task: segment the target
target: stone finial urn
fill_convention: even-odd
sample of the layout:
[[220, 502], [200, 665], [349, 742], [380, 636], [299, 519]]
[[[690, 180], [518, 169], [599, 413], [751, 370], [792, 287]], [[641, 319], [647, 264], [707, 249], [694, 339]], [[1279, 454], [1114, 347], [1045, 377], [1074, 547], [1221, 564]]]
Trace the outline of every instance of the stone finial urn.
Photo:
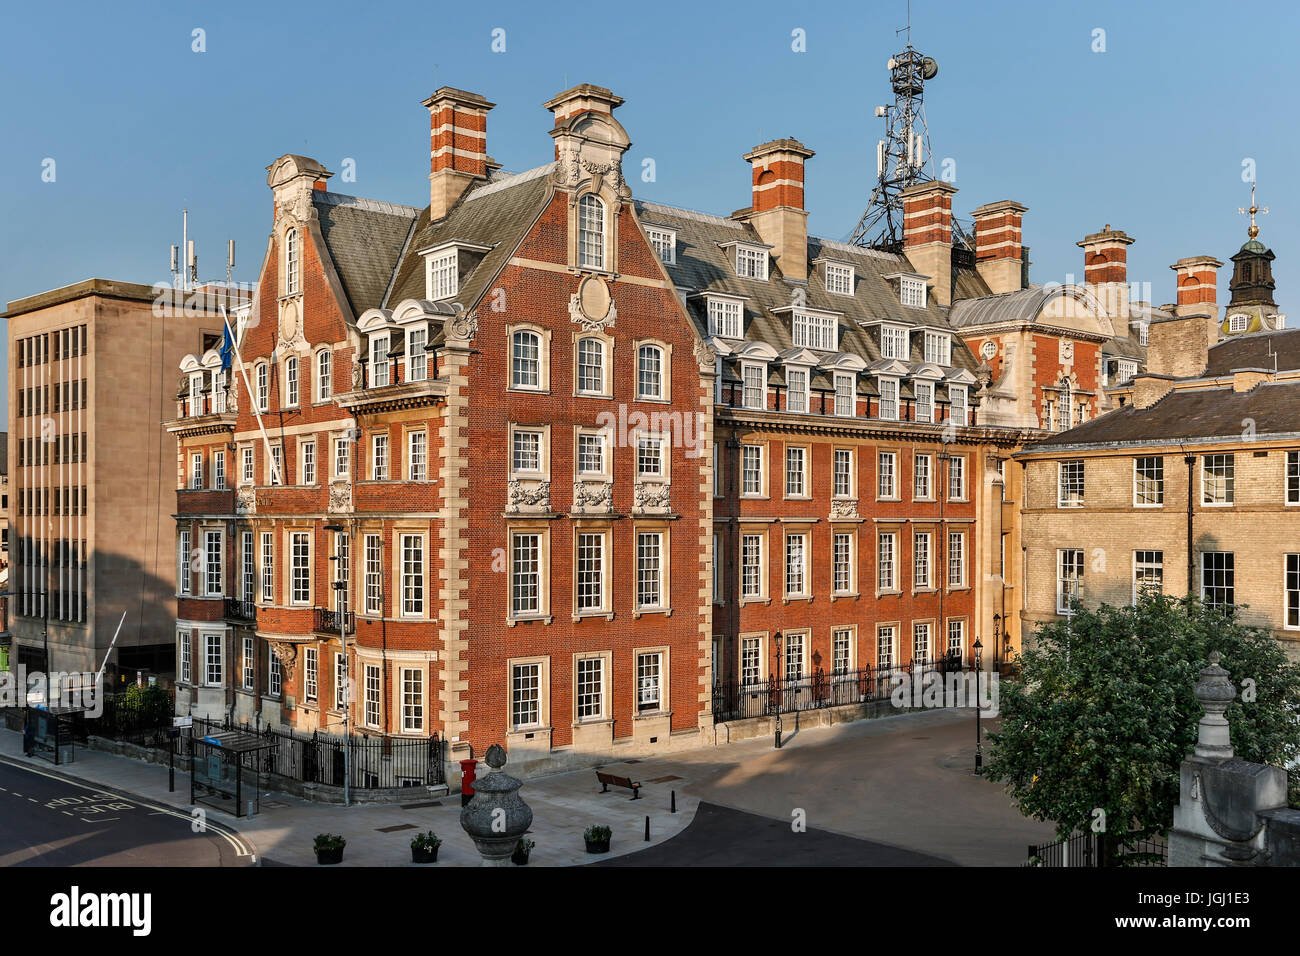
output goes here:
[[1209, 665], [1200, 672], [1200, 677], [1193, 692], [1205, 711], [1198, 725], [1198, 740], [1194, 752], [1197, 757], [1225, 760], [1233, 757], [1226, 711], [1236, 696], [1235, 688], [1229, 679], [1228, 672], [1218, 664], [1222, 658], [1218, 652], [1212, 652], [1209, 656]]
[[533, 819], [533, 812], [517, 792], [523, 783], [501, 770], [507, 762], [507, 754], [501, 746], [494, 744], [486, 751], [485, 762], [491, 770], [488, 775], [475, 781], [475, 795], [462, 809], [460, 816], [461, 826], [474, 842], [482, 857], [484, 866], [507, 866], [518, 841], [527, 831]]

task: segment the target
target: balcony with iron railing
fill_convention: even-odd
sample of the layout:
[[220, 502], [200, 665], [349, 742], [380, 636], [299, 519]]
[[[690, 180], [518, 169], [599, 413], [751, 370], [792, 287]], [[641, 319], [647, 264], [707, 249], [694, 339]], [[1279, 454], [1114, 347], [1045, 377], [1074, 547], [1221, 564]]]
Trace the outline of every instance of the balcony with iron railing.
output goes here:
[[340, 611], [328, 608], [316, 607], [314, 617], [314, 630], [319, 633], [334, 635], [340, 634], [344, 625], [346, 625], [346, 633], [355, 633], [355, 620], [353, 611]]
[[237, 412], [231, 409], [225, 391], [213, 392], [209, 389], [196, 393], [185, 392], [177, 397], [177, 418], [164, 423], [168, 431], [174, 433], [183, 432], [198, 428], [210, 428], [214, 426], [232, 427], [237, 419]]
[[446, 394], [446, 382], [439, 379], [439, 355], [435, 349], [428, 349], [423, 355], [423, 366], [411, 370], [409, 360], [390, 358], [377, 364], [364, 357], [355, 364], [351, 390], [334, 396], [341, 407], [352, 409], [365, 407], [377, 410], [388, 405], [399, 407], [433, 397], [440, 397]]
[[225, 598], [225, 616], [228, 620], [247, 622], [256, 620], [256, 606], [254, 602], [230, 598]]

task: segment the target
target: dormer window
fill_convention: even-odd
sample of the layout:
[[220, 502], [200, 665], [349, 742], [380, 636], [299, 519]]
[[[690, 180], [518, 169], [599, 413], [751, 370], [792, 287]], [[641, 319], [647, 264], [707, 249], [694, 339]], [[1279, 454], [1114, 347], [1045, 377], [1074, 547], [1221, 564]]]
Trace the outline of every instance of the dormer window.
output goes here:
[[739, 339], [743, 337], [742, 302], [738, 299], [709, 296], [707, 300], [709, 334], [724, 338]]
[[879, 403], [879, 418], [889, 420], [898, 420], [898, 380], [893, 378], [880, 378], [879, 383], [880, 398]]
[[854, 416], [856, 398], [855, 393], [855, 376], [848, 373], [836, 373], [834, 378], [835, 392], [834, 413], [838, 416]]
[[933, 423], [934, 397], [934, 386], [932, 382], [916, 381], [914, 385], [915, 397], [916, 421], [926, 423]]
[[1239, 313], [1229, 316], [1229, 332], [1234, 333], [1243, 333], [1247, 331], [1249, 319], [1248, 315], [1244, 313]]
[[735, 268], [738, 276], [758, 279], [766, 281], [768, 277], [768, 254], [766, 249], [737, 243], [735, 247]]
[[799, 367], [792, 367], [787, 369], [786, 375], [787, 393], [786, 407], [789, 412], [805, 413], [809, 412], [809, 373], [807, 368]]
[[458, 292], [458, 251], [454, 247], [443, 252], [428, 257], [428, 275], [427, 279], [428, 291], [428, 298], [434, 301], [454, 297]]
[[742, 407], [753, 409], [763, 409], [766, 405], [766, 382], [767, 372], [765, 364], [757, 363], [744, 363], [742, 367]]
[[1139, 324], [1139, 339], [1141, 347], [1146, 347], [1148, 344], [1149, 332], [1149, 323], [1144, 322]]
[[190, 376], [189, 386], [190, 406], [189, 412], [190, 416], [199, 416], [204, 413], [202, 392], [203, 378], [202, 373], [195, 373]]
[[827, 262], [824, 267], [824, 283], [827, 291], [835, 295], [853, 296], [855, 273], [854, 267], [850, 265]]
[[580, 268], [597, 269], [605, 269], [605, 205], [596, 195], [588, 194], [580, 198], [578, 212], [578, 255]]
[[409, 328], [407, 334], [407, 380], [413, 382], [426, 380], [428, 376], [428, 356], [426, 350], [428, 335], [427, 326], [422, 325], [414, 328]]
[[923, 280], [915, 277], [901, 276], [900, 280], [899, 295], [901, 304], [906, 307], [922, 309], [926, 307], [926, 286]]
[[950, 404], [950, 421], [958, 425], [964, 426], [969, 424], [968, 392], [965, 386], [950, 385], [948, 388]]
[[378, 387], [387, 386], [390, 381], [388, 351], [389, 353], [389, 337], [388, 333], [373, 335], [370, 340], [370, 381], [371, 387]]
[[675, 264], [676, 232], [659, 227], [647, 227], [646, 231], [650, 242], [660, 260], [665, 264]]
[[944, 333], [926, 331], [924, 339], [924, 361], [946, 367], [951, 364], [951, 337]]
[[838, 351], [838, 324], [835, 315], [801, 312], [796, 310], [792, 314], [792, 334], [794, 345], [822, 351]]
[[881, 353], [883, 358], [907, 361], [909, 357], [908, 330], [902, 326], [881, 325]]

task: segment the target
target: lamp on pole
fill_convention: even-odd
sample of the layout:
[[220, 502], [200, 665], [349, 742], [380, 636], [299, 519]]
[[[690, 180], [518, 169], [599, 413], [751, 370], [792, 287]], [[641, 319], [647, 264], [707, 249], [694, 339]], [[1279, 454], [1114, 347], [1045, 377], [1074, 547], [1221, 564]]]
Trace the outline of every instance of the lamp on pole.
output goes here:
[[981, 704], [979, 686], [981, 674], [981, 660], [982, 642], [977, 635], [973, 647], [975, 654], [975, 661], [976, 699], [975, 703], [976, 715], [976, 725], [977, 743], [975, 755], [975, 772], [978, 776], [982, 771], [982, 739], [980, 719]]
[[774, 636], [774, 643], [776, 663], [776, 669], [773, 684], [774, 691], [773, 698], [776, 710], [775, 735], [775, 749], [780, 749], [782, 745], [782, 720], [781, 715], [782, 711], [781, 688], [782, 659], [781, 652], [782, 634], [778, 631]]
[[[332, 587], [343, 600], [335, 600], [335, 612], [338, 616], [342, 651], [342, 663], [344, 670], [342, 689], [344, 720], [343, 754], [344, 758], [344, 806], [350, 806], [350, 678], [347, 651], [347, 623], [346, 619], [347, 601], [346, 591], [347, 585], [339, 576], [339, 560], [338, 535], [347, 532], [342, 524], [326, 524], [324, 529], [335, 534], [335, 552], [329, 560], [336, 563]], [[338, 674], [334, 678], [338, 682]]]
[[995, 613], [993, 617], [994, 631], [994, 652], [995, 656], [994, 663], [1005, 663], [1007, 659], [1007, 648], [1004, 644], [1002, 636], [1002, 617], [999, 613]]

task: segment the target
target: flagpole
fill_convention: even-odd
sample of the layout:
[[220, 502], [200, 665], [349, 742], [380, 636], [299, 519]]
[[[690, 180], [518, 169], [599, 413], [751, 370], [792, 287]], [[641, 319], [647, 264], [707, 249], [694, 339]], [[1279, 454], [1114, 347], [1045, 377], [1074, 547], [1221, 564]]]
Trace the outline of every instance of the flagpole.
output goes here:
[[264, 443], [267, 459], [272, 472], [272, 484], [283, 484], [282, 477], [273, 454], [271, 444], [262, 419], [258, 403], [237, 345], [237, 338], [230, 324], [224, 304], [220, 306], [226, 332], [230, 337], [231, 347], [239, 367], [240, 374], [244, 381], [249, 398], [249, 404], [253, 411]]

